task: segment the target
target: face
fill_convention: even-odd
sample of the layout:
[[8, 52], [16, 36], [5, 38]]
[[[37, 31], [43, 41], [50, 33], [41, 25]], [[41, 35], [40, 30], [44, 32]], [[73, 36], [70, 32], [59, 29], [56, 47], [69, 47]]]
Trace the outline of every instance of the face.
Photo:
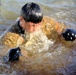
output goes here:
[[20, 18], [20, 26], [25, 30], [29, 32], [33, 32], [40, 29], [41, 27], [41, 22], [39, 23], [27, 22], [24, 20], [22, 16]]

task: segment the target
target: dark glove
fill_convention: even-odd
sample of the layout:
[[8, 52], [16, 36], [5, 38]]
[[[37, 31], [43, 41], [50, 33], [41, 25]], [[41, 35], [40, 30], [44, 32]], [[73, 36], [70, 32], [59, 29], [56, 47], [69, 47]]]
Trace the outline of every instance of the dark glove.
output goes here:
[[76, 38], [76, 31], [72, 29], [66, 29], [64, 33], [62, 33], [62, 34], [66, 41], [74, 41]]
[[21, 54], [21, 50], [18, 46], [17, 48], [13, 48], [9, 50], [7, 54], [4, 58], [3, 61], [5, 62], [7, 62], [12, 61], [10, 62], [17, 60], [19, 60], [19, 56], [23, 55]]

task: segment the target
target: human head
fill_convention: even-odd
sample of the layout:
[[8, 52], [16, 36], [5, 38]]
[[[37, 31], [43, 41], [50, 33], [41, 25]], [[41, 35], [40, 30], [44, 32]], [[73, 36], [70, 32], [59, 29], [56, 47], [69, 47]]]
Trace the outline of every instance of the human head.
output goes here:
[[[36, 30], [36, 29], [40, 27], [41, 26], [39, 26], [43, 18], [43, 14], [41, 9], [39, 5], [35, 3], [31, 2], [32, 3], [28, 3], [23, 6], [21, 10], [21, 14], [20, 21], [21, 23], [20, 24], [22, 28], [30, 32], [32, 32]], [[32, 28], [32, 29], [31, 30], [31, 28]]]

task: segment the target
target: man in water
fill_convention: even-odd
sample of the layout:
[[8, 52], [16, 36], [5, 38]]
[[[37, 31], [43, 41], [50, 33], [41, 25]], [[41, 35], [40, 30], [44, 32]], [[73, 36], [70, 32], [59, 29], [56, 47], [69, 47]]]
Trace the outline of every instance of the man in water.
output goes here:
[[[11, 48], [16, 47], [23, 47], [24, 46], [27, 51], [31, 51], [30, 52], [34, 50], [34, 52], [38, 52], [37, 51], [40, 52], [44, 49], [48, 50], [47, 49], [50, 43], [50, 39], [49, 41], [48, 39], [44, 33], [42, 32], [41, 27], [41, 22], [43, 18], [43, 14], [41, 9], [39, 5], [35, 3], [28, 3], [24, 5], [21, 10], [21, 14], [19, 18], [20, 19], [17, 19], [16, 23], [13, 25], [8, 29], [7, 30], [3, 36], [2, 36], [1, 40], [2, 44], [7, 46]], [[39, 51], [38, 50], [39, 48]]]
[[[64, 26], [63, 24], [62, 26], [56, 22], [52, 23], [53, 19], [49, 20], [51, 19], [46, 17], [43, 17], [43, 14], [41, 9], [39, 5], [35, 3], [28, 3], [24, 5], [21, 10], [21, 14], [19, 18], [20, 19], [17, 19], [16, 23], [9, 28], [2, 37], [1, 39], [2, 43], [3, 44], [10, 47], [10, 48], [17, 47], [22, 47], [22, 48], [24, 47], [26, 51], [33, 53], [31, 52], [35, 53], [38, 52], [36, 53], [48, 50], [49, 46], [51, 46], [52, 43], [53, 45], [53, 41], [49, 40], [48, 41], [48, 37], [50, 40], [50, 37], [52, 37], [51, 33], [54, 28], [54, 31], [58, 33], [58, 34], [62, 34], [61, 33], [65, 27]], [[50, 22], [46, 23], [46, 21], [50, 21]], [[46, 20], [44, 19], [46, 18]], [[50, 24], [51, 23], [51, 26]], [[54, 35], [54, 32], [53, 33]]]

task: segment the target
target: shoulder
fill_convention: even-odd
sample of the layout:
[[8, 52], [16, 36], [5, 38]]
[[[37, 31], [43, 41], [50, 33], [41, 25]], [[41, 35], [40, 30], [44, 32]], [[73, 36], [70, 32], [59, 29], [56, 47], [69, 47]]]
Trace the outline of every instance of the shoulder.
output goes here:
[[[63, 24], [48, 16], [44, 16], [42, 22], [42, 30], [46, 35], [49, 39], [53, 36], [53, 34], [60, 34], [64, 29], [65, 28], [67, 27]], [[51, 37], [51, 35], [52, 35], [52, 36]], [[54, 36], [54, 37], [55, 37], [56, 36]]]

